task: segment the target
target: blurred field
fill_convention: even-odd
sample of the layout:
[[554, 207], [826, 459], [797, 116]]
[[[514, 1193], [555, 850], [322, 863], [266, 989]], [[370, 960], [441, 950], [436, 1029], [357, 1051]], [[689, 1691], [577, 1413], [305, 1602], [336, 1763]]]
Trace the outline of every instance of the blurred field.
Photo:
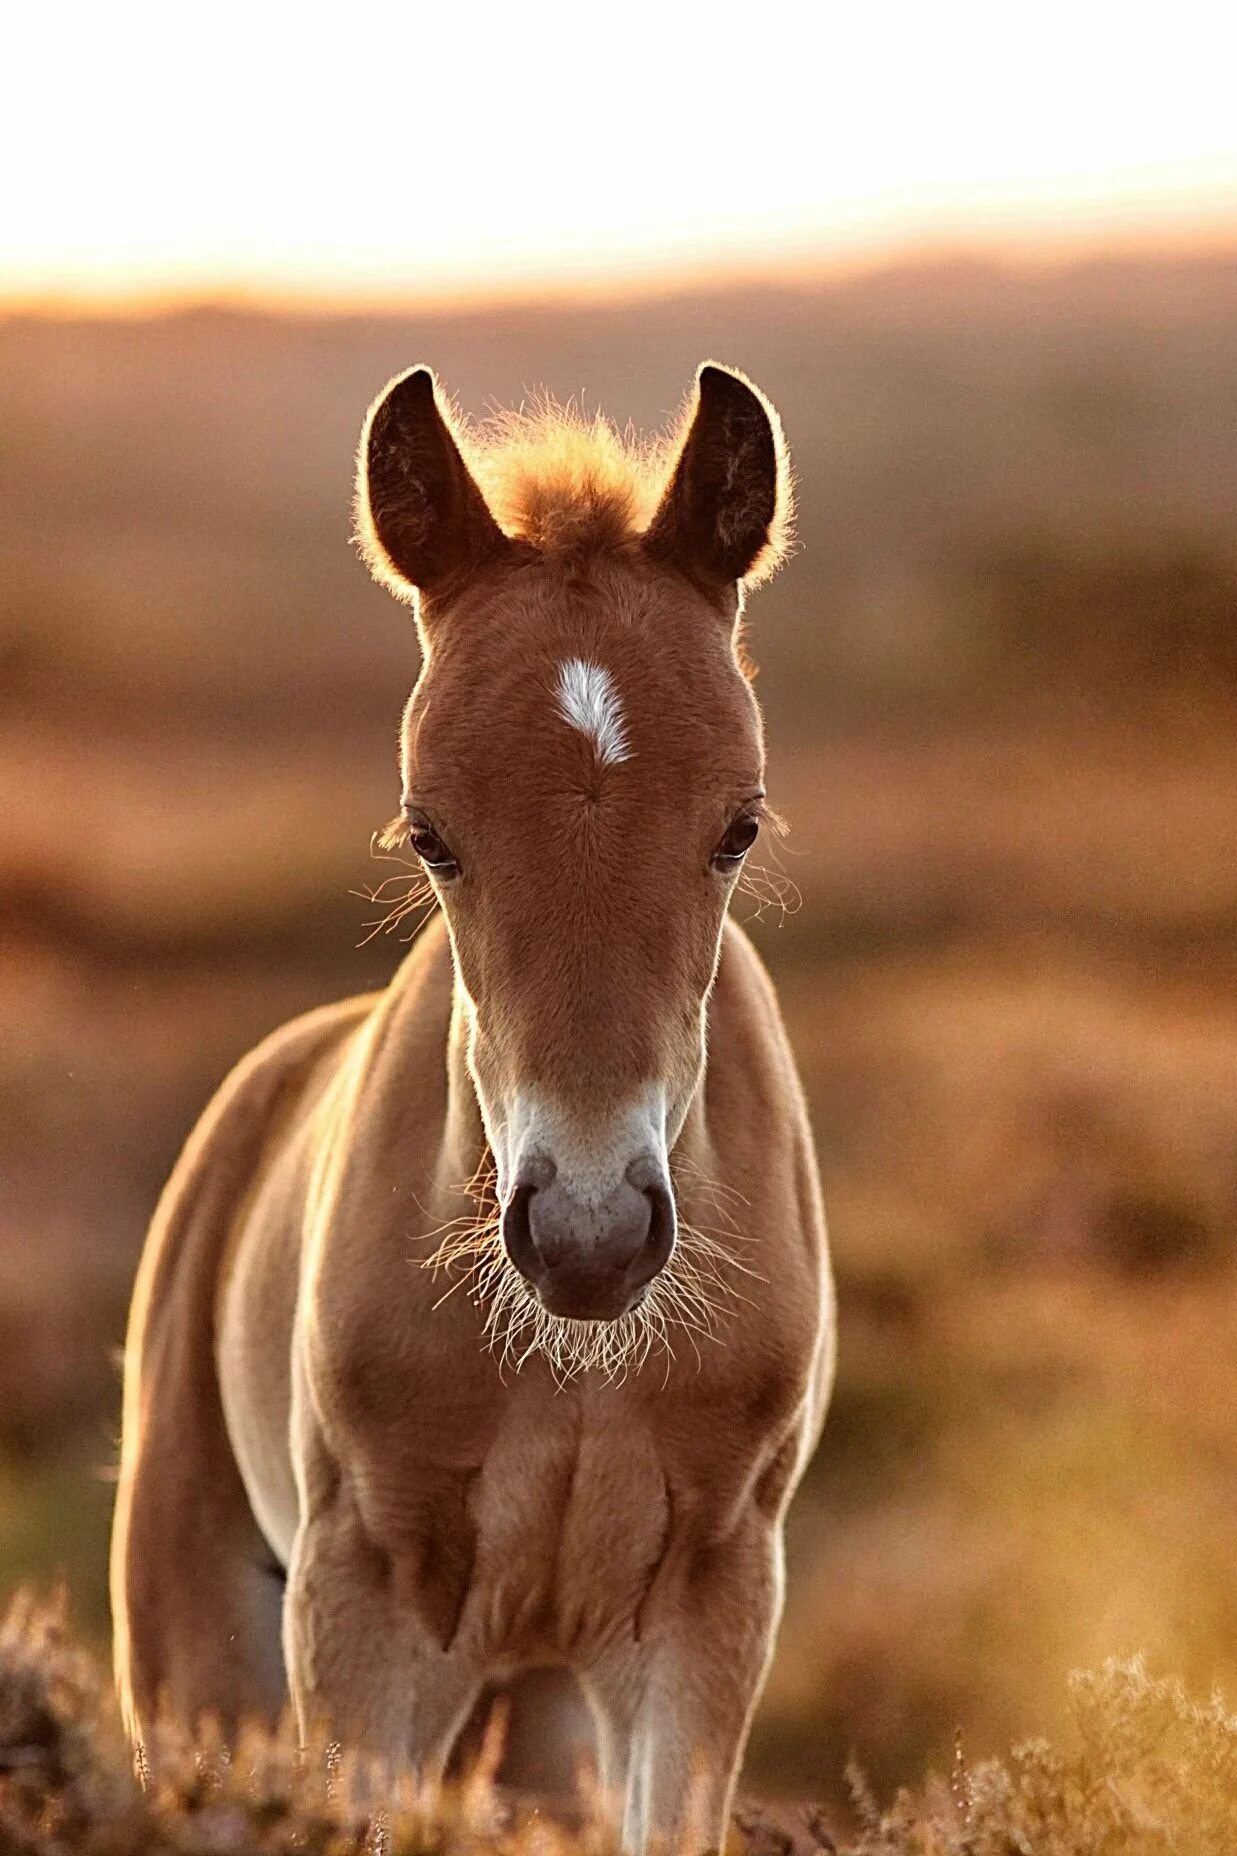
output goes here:
[[1237, 446], [1237, 257], [1091, 264], [1068, 270], [920, 266], [842, 283], [557, 311], [489, 311], [443, 319], [274, 320], [209, 310], [147, 322], [10, 321], [0, 327], [0, 727], [0, 1170], [0, 1588], [64, 1565], [87, 1620], [100, 1631], [117, 1340], [144, 1219], [190, 1121], [237, 1054], [301, 1006], [383, 981], [400, 949], [366, 934], [369, 833], [394, 811], [396, 720], [416, 665], [408, 617], [368, 584], [347, 543], [352, 448], [365, 402], [395, 367], [430, 359], [473, 414], [540, 384], [646, 426], [670, 416], [703, 353], [744, 366], [781, 406], [801, 479], [801, 555], [753, 605], [751, 638], [773, 745], [771, 795], [793, 828], [777, 859], [803, 900], [786, 916], [766, 893], [741, 902], [778, 980], [815, 1114], [843, 1298], [841, 1374], [834, 1417], [793, 1521], [789, 1616], [752, 1754], [757, 1784], [838, 1795], [851, 1747], [881, 1790], [951, 1756], [956, 1727], [977, 1754], [1060, 1719], [1067, 1669], [1145, 1648], [1156, 1667], [1237, 1692], [1237, 991]]

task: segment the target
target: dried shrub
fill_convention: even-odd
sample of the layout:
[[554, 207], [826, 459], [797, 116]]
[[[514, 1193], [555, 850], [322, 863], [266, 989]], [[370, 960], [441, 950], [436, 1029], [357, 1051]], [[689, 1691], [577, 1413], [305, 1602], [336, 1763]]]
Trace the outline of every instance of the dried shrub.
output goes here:
[[1107, 1662], [1099, 1672], [1075, 1674], [1068, 1687], [1074, 1742], [1067, 1751], [1038, 1740], [1019, 1745], [1005, 1761], [989, 1760], [969, 1769], [960, 1755], [950, 1787], [934, 1781], [918, 1793], [903, 1791], [887, 1813], [877, 1813], [862, 1787], [855, 1802], [864, 1828], [847, 1856], [1228, 1856], [1237, 1845], [1237, 1721], [1217, 1695], [1204, 1705], [1192, 1701], [1178, 1682], [1152, 1678], [1140, 1660]]
[[[162, 1734], [145, 1778], [134, 1770], [109, 1693], [93, 1660], [71, 1643], [60, 1605], [45, 1607], [19, 1596], [0, 1628], [0, 1851], [9, 1856], [328, 1856], [612, 1856], [611, 1839], [594, 1821], [569, 1830], [503, 1801], [489, 1784], [498, 1748], [470, 1781], [434, 1793], [394, 1784], [325, 1745], [298, 1750], [290, 1733], [247, 1736], [230, 1751], [208, 1734], [193, 1744]], [[1016, 1748], [1007, 1760], [968, 1765], [959, 1746], [951, 1779], [904, 1792], [883, 1812], [857, 1769], [850, 1774], [858, 1838], [837, 1841], [818, 1810], [747, 1806], [735, 1814], [734, 1841], [752, 1856], [1051, 1856], [1230, 1856], [1237, 1843], [1237, 1721], [1218, 1698], [1196, 1704], [1178, 1683], [1151, 1678], [1140, 1661], [1115, 1662], [1071, 1680], [1072, 1745], [1065, 1752], [1040, 1740]]]

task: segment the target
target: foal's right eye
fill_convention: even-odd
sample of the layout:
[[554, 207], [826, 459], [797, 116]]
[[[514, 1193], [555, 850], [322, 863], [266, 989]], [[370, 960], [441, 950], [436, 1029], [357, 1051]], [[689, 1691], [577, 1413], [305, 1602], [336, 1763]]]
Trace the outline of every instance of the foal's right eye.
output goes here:
[[751, 813], [740, 813], [731, 823], [713, 854], [712, 861], [715, 867], [725, 872], [736, 869], [754, 842], [759, 832], [759, 818]]
[[428, 870], [442, 878], [447, 878], [458, 873], [459, 865], [440, 835], [424, 821], [414, 820], [409, 823], [408, 840], [410, 847]]

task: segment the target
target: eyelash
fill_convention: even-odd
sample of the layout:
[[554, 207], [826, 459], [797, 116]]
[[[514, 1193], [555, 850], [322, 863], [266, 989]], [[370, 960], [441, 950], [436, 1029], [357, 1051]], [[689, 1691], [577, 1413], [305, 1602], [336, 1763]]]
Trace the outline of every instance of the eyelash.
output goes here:
[[459, 874], [460, 867], [458, 861], [434, 827], [424, 820], [416, 817], [404, 821], [404, 834], [407, 845], [420, 860], [427, 871], [443, 882]]

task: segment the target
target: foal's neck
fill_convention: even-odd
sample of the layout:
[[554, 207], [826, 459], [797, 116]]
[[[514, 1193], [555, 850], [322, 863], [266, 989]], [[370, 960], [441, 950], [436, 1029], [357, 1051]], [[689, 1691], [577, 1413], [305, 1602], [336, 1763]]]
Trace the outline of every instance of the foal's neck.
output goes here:
[[443, 1134], [443, 1152], [449, 1173], [454, 1169], [453, 1180], [472, 1179], [483, 1166], [488, 1154], [488, 1140], [467, 1059], [469, 1010], [458, 976], [453, 976], [453, 988], [446, 1057], [447, 1087]]

